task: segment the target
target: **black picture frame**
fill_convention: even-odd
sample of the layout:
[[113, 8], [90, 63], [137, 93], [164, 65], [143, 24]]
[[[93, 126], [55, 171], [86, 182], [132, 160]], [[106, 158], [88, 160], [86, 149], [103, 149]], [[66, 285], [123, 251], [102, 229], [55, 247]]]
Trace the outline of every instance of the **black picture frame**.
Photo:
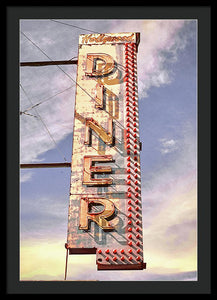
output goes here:
[[[211, 288], [211, 192], [210, 188], [211, 180], [211, 53], [211, 5], [185, 6], [147, 6], [134, 3], [134, 5], [87, 6], [66, 4], [62, 1], [57, 1], [38, 3], [38, 1], [25, 2], [18, 4], [8, 0], [5, 5], [6, 25], [6, 200], [6, 245], [5, 249], [6, 261], [6, 271], [5, 294], [12, 294], [211, 294]], [[19, 19], [32, 19], [46, 18], [59, 19], [76, 18], [97, 19], [101, 18], [106, 19], [114, 18], [121, 19], [198, 19], [198, 25], [198, 281], [175, 281], [171, 282], [155, 281], [136, 281], [132, 282], [126, 281], [121, 282], [109, 281], [96, 282], [56, 281], [52, 282], [44, 281], [19, 281], [19, 106]]]

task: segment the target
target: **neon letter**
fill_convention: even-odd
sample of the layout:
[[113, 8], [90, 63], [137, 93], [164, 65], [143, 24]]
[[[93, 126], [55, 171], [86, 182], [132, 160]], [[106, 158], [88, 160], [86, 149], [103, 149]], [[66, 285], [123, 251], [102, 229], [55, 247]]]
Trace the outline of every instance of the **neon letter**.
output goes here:
[[94, 166], [92, 165], [96, 162], [111, 162], [113, 159], [111, 155], [107, 155], [103, 156], [84, 156], [84, 161], [83, 180], [83, 184], [90, 185], [90, 186], [97, 185], [108, 185], [112, 184], [113, 180], [110, 178], [93, 178], [94, 173], [111, 173], [112, 171], [112, 169], [109, 165], [108, 167], [102, 166]]
[[[114, 229], [109, 223], [106, 219], [112, 216], [115, 210], [115, 207], [113, 202], [108, 199], [104, 198], [95, 198], [83, 197], [81, 198], [80, 207], [80, 220], [79, 229], [88, 230], [89, 226], [88, 225], [88, 221], [91, 220], [95, 222], [100, 227], [104, 230], [109, 230]], [[95, 206], [99, 205], [103, 205], [103, 210], [99, 212], [89, 211]]]
[[106, 132], [104, 128], [100, 125], [92, 118], [86, 118], [86, 120], [85, 127], [86, 125], [85, 134], [85, 139], [84, 144], [86, 145], [90, 145], [90, 140], [91, 130], [94, 130], [97, 135], [106, 143], [104, 144], [111, 145], [113, 142], [113, 122], [112, 118], [109, 117], [108, 120], [108, 132]]
[[[92, 53], [94, 54], [87, 54], [86, 66], [86, 70], [85, 75], [92, 76], [99, 76], [106, 75], [112, 72], [114, 68], [115, 64], [113, 59], [110, 55], [106, 54], [102, 54], [98, 53], [96, 54]], [[100, 64], [99, 65], [99, 61], [104, 62]]]
[[96, 98], [95, 96], [96, 103], [95, 107], [98, 108], [103, 109], [103, 102], [104, 90], [104, 86], [102, 84], [98, 83], [96, 85]]

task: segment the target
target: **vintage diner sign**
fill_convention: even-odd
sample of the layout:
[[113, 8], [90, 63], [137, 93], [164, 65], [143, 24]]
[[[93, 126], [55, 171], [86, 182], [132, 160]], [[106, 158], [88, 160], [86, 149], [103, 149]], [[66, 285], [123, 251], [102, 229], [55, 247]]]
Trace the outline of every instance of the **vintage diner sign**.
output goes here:
[[70, 254], [91, 254], [96, 253], [96, 263], [99, 270], [121, 269], [142, 270], [147, 266], [143, 261], [143, 247], [141, 191], [140, 155], [141, 145], [139, 134], [138, 89], [137, 82], [137, 55], [139, 40], [139, 33], [127, 33], [79, 35], [79, 43], [78, 64], [73, 136], [73, 145], [71, 171], [70, 198], [68, 214], [68, 230], [66, 247]]

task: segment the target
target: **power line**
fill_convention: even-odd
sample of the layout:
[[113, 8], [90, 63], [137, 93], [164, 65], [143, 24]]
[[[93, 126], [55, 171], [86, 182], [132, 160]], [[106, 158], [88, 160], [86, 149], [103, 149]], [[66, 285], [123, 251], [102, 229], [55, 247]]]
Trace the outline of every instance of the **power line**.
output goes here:
[[24, 112], [26, 111], [22, 112], [21, 110], [20, 115], [24, 115], [22, 114], [30, 116], [37, 118], [38, 117], [29, 113]]
[[[65, 72], [63, 73], [67, 76], [77, 85], [90, 97], [95, 101], [95, 99], [82, 87], [67, 73], [58, 65], [55, 65], [63, 72]], [[43, 53], [52, 63], [53, 61], [41, 48], [37, 45], [25, 34], [21, 31], [20, 31], [29, 41]], [[119, 69], [121, 72], [122, 70], [117, 67], [119, 66], [116, 66], [118, 70]], [[118, 65], [123, 67], [124, 69], [124, 66], [120, 64], [119, 64]], [[87, 59], [91, 60], [90, 58]]]
[[28, 108], [23, 111], [20, 112], [20, 114], [26, 114], [26, 112], [48, 101], [49, 101], [54, 98], [58, 95], [59, 95], [72, 88], [74, 86], [71, 86], [67, 88], [60, 92], [56, 93], [56, 94], [49, 97], [36, 104], [35, 104], [32, 106]]
[[101, 34], [98, 32], [87, 29], [74, 25], [66, 23], [59, 21], [57, 21], [53, 19], [48, 19], [51, 21], [59, 23], [65, 25], [80, 29], [94, 33]]
[[[67, 77], [75, 83], [75, 85], [79, 86], [89, 97], [95, 101], [96, 101], [85, 89], [76, 82], [76, 80], [75, 80], [67, 73], [66, 73], [64, 69], [63, 69], [58, 65], [56, 65]], [[38, 46], [25, 34], [21, 31], [22, 34], [38, 49], [50, 60], [52, 61], [52, 59]]]
[[[67, 160], [64, 155], [62, 151], [59, 148], [57, 144], [49, 130], [42, 118], [36, 108], [34, 108], [35, 111], [38, 116], [38, 117], [42, 123], [51, 139], [55, 145], [56, 147], [56, 148], [63, 157], [66, 163], [67, 161]], [[20, 85], [20, 86], [24, 93], [27, 98], [32, 105], [34, 104], [32, 102], [25, 90], [21, 84]]]
[[[75, 80], [58, 65], [55, 65], [69, 78], [77, 85], [87, 94], [88, 94], [88, 96], [95, 100], [87, 91], [76, 82], [76, 80]], [[21, 31], [22, 34], [36, 47], [50, 60], [52, 61], [52, 59], [38, 46], [28, 37]]]
[[26, 38], [27, 39], [40, 51], [51, 61], [53, 61], [43, 50], [30, 39], [26, 34], [21, 31], [20, 30], [21, 34], [23, 34]]
[[[95, 103], [96, 101], [96, 99], [94, 98], [75, 80], [63, 69], [58, 65], [56, 65], [67, 77], [75, 83], [75, 85], [79, 86]], [[52, 59], [37, 45], [25, 34], [21, 31], [20, 30], [21, 34], [22, 34], [36, 47], [50, 60], [52, 61]], [[124, 127], [120, 122], [116, 120], [117, 124], [118, 122], [120, 126], [124, 129]], [[113, 117], [113, 116], [110, 112], [106, 111], [109, 115]], [[120, 68], [119, 70], [121, 71]]]

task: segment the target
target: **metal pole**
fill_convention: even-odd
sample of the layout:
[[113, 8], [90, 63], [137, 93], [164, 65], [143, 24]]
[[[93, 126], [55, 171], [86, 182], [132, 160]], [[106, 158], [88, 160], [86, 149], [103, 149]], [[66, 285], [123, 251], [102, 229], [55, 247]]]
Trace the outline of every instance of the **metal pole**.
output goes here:
[[21, 61], [20, 66], [39, 66], [56, 65], [62, 65], [73, 64], [77, 64], [78, 62], [78, 60], [68, 60], [62, 61], [62, 60], [60, 61], [46, 61], [30, 62], [22, 62]]
[[67, 276], [67, 272], [68, 258], [68, 253], [69, 249], [67, 247], [66, 252], [66, 258], [65, 271], [65, 275], [64, 279], [65, 281]]
[[35, 163], [31, 164], [20, 164], [20, 168], [24, 169], [29, 168], [56, 168], [67, 167], [71, 167], [71, 163], [40, 163], [36, 164], [38, 163]]

